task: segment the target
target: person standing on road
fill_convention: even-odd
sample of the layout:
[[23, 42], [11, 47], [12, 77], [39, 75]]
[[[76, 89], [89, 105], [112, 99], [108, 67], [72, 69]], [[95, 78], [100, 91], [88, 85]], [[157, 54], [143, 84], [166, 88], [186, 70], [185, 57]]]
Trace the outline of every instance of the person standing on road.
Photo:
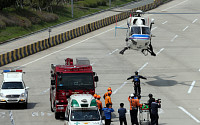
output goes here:
[[131, 82], [134, 82], [134, 86], [135, 94], [140, 95], [141, 93], [140, 81], [140, 77], [142, 79], [148, 79], [140, 75], [139, 76], [137, 71], [136, 70], [135, 75], [131, 76], [132, 77], [127, 78], [127, 80], [132, 79], [134, 80]]
[[123, 125], [124, 122], [124, 125], [127, 125], [126, 114], [127, 110], [126, 112], [126, 108], [122, 108], [124, 107], [124, 103], [120, 103], [120, 108], [118, 109], [119, 117], [120, 125]]
[[99, 95], [97, 95], [97, 101], [96, 99], [97, 105], [99, 110], [101, 115], [102, 115], [102, 102], [100, 100], [101, 96]]
[[136, 94], [133, 95], [132, 93], [131, 96], [128, 97], [128, 101], [130, 102], [130, 113], [131, 121], [132, 125], [137, 124], [135, 125], [139, 125], [137, 116], [138, 112], [138, 107], [142, 106], [143, 105], [139, 103], [139, 99], [136, 98]]
[[156, 99], [152, 97], [154, 96], [151, 94], [147, 95], [149, 96], [149, 100], [148, 100], [147, 104], [149, 107], [150, 119], [151, 117], [151, 103]]
[[105, 107], [101, 110], [104, 111], [105, 119], [105, 125], [110, 125], [111, 123], [111, 112], [114, 112], [114, 109], [113, 108], [109, 108], [109, 104], [106, 104], [106, 107]]
[[112, 94], [112, 90], [110, 86], [107, 90], [108, 91], [104, 94], [103, 98], [105, 99], [106, 95], [107, 97], [108, 95], [109, 90]]
[[158, 118], [159, 120], [158, 112], [158, 108], [162, 107], [161, 106], [159, 101], [157, 102], [156, 103], [155, 99], [152, 99], [153, 102], [151, 104], [151, 125], [158, 125]]
[[110, 98], [111, 94], [111, 91], [109, 91], [108, 94], [109, 95], [105, 97], [105, 105], [107, 105], [108, 103], [109, 107], [112, 107], [111, 96]]

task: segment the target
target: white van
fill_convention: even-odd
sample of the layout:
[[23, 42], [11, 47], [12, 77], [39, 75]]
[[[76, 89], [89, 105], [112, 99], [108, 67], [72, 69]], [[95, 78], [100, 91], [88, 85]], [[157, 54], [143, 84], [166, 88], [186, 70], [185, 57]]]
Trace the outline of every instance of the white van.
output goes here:
[[101, 116], [95, 99], [92, 95], [88, 94], [73, 94], [75, 95], [71, 95], [68, 101], [68, 105], [65, 114], [65, 120], [64, 125], [98, 125], [103, 125]]
[[30, 87], [26, 87], [23, 78], [23, 74], [22, 70], [14, 70], [16, 71], [8, 70], [4, 70], [3, 72], [4, 78], [2, 84], [0, 88], [0, 103], [1, 105], [12, 104], [18, 104], [22, 105], [25, 109], [27, 108], [28, 98], [28, 88]]

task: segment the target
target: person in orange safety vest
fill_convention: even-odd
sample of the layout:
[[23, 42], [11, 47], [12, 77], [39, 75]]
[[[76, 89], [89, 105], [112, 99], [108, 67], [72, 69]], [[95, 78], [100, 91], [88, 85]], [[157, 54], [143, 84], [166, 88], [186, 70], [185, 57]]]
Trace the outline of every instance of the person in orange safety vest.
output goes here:
[[136, 94], [133, 95], [132, 93], [131, 96], [128, 97], [128, 101], [130, 102], [130, 113], [131, 121], [132, 125], [137, 124], [135, 125], [139, 125], [137, 116], [138, 112], [138, 107], [143, 106], [141, 105], [144, 105], [139, 103], [139, 99], [138, 99]]
[[108, 96], [108, 93], [110, 90], [112, 94], [112, 90], [110, 86], [107, 90], [108, 91], [104, 94], [103, 98], [105, 99], [106, 96]]
[[97, 95], [97, 100], [96, 100], [98, 108], [100, 112], [101, 115], [102, 113], [102, 102], [100, 100], [101, 96], [99, 95]]
[[110, 109], [112, 106], [111, 97], [110, 97], [112, 92], [110, 90], [108, 93], [108, 96], [105, 97], [105, 105], [108, 104], [109, 104]]

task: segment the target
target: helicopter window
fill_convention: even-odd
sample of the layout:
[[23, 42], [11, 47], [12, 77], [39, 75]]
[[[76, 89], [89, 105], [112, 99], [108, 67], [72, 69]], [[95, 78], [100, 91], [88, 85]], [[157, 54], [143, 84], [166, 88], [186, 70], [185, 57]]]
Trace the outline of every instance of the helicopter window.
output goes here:
[[149, 34], [150, 36], [150, 31], [149, 27], [142, 27], [142, 34]]
[[131, 30], [131, 34], [141, 34], [141, 30], [140, 27], [132, 27]]

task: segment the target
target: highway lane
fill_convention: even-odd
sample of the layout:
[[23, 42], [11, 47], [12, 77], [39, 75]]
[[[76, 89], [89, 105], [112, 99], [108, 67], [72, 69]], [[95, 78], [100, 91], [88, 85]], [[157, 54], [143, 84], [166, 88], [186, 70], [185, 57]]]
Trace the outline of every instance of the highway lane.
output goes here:
[[[15, 108], [9, 109], [0, 109], [0, 122], [6, 125], [11, 125], [12, 116], [14, 121], [13, 123], [17, 125], [46, 125], [44, 124], [52, 125], [56, 124], [63, 125], [63, 120], [55, 120], [54, 115], [50, 110], [49, 94], [50, 78], [50, 64], [64, 64], [64, 59], [68, 57], [88, 57], [93, 65], [93, 70], [97, 72], [100, 80], [96, 89], [97, 93], [102, 96], [108, 87], [111, 86], [113, 91], [112, 100], [115, 111], [113, 117], [113, 125], [119, 124], [117, 110], [119, 107], [120, 102], [124, 102], [127, 109], [129, 109], [129, 106], [127, 98], [133, 91], [131, 80], [125, 80], [137, 70], [139, 70], [140, 74], [148, 78], [147, 80], [142, 80], [142, 97], [141, 102], [146, 102], [148, 98], [147, 96], [150, 92], [157, 98], [162, 98], [162, 110], [159, 111], [160, 115], [159, 124], [179, 125], [184, 124], [197, 125], [200, 119], [199, 115], [200, 111], [199, 103], [200, 103], [198, 94], [200, 81], [199, 76], [199, 48], [198, 35], [200, 23], [200, 15], [147, 15], [155, 19], [155, 28], [152, 33], [157, 36], [153, 40], [154, 51], [159, 54], [156, 57], [146, 56], [139, 52], [131, 50], [127, 50], [123, 56], [118, 54], [125, 44], [125, 30], [117, 30], [117, 37], [114, 36], [114, 25], [109, 26], [86, 35], [80, 37], [68, 42], [30, 56], [0, 68], [2, 69], [9, 68], [21, 68], [26, 72], [25, 77], [26, 84], [30, 87], [29, 92], [29, 102], [28, 109], [24, 110]], [[198, 10], [197, 6], [199, 2], [198, 0], [187, 1], [181, 0], [176, 0], [151, 11], [159, 11], [168, 8], [167, 12], [189, 12], [187, 11], [197, 12]], [[126, 27], [126, 20], [117, 23]], [[189, 90], [194, 80], [195, 84], [192, 88], [191, 93], [188, 93]], [[127, 113], [127, 119], [129, 125], [130, 121], [129, 113]], [[103, 99], [100, 100], [104, 103]], [[174, 38], [177, 34], [178, 36]]]

